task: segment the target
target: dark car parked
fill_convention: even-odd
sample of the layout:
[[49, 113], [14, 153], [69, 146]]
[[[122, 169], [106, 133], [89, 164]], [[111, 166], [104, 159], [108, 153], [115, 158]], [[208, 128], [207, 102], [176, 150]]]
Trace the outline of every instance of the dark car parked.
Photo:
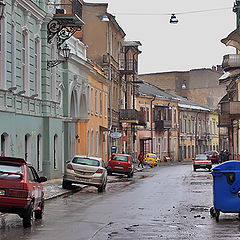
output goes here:
[[35, 219], [41, 219], [43, 214], [44, 208], [44, 194], [41, 182], [48, 180], [44, 177], [39, 177], [36, 171], [31, 165], [26, 163], [24, 159], [20, 158], [8, 157], [0, 157], [0, 212], [5, 213], [11, 213], [18, 214], [23, 220], [23, 227], [31, 227], [33, 218], [33, 213], [35, 213]]
[[109, 175], [113, 173], [115, 173], [126, 174], [129, 178], [133, 177], [133, 175], [134, 169], [132, 156], [127, 154], [123, 154], [113, 153], [110, 158], [108, 162], [108, 165], [107, 170]]
[[216, 151], [207, 151], [203, 153], [208, 156], [208, 157], [212, 162], [212, 164], [218, 164], [219, 162], [219, 153]]

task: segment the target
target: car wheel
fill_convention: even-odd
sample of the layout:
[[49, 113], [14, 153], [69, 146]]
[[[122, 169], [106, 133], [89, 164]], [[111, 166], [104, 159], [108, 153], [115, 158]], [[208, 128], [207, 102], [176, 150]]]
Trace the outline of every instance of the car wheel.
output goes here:
[[108, 175], [112, 175], [112, 172], [109, 170], [107, 171]]
[[132, 178], [133, 176], [133, 172], [131, 172], [127, 174], [128, 178]]
[[25, 212], [23, 216], [23, 224], [24, 228], [27, 228], [32, 226], [33, 218], [33, 202], [31, 202], [29, 207]]
[[42, 219], [43, 214], [44, 210], [44, 198], [41, 204], [41, 209], [40, 210], [36, 210], [35, 213], [35, 219]]
[[193, 166], [193, 170], [196, 171], [196, 168], [194, 167]]
[[215, 207], [211, 207], [210, 210], [210, 214], [213, 218], [214, 217], [216, 216], [216, 212], [214, 208]]
[[63, 180], [62, 184], [62, 188], [66, 189], [70, 189], [72, 184], [70, 181], [64, 180]]

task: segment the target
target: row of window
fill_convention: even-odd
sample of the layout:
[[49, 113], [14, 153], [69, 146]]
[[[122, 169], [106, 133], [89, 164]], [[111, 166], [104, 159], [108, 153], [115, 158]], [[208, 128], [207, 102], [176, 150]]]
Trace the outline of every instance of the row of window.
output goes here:
[[[176, 123], [177, 121], [177, 112], [176, 108], [169, 107], [164, 107], [154, 106], [152, 112], [152, 119], [153, 121], [166, 120], [172, 121], [173, 119], [173, 123]], [[149, 107], [140, 107], [140, 111], [145, 111], [146, 117], [146, 122], [149, 122], [150, 120], [150, 112]]]
[[93, 156], [102, 156], [102, 150], [103, 152], [102, 146], [102, 142], [106, 141], [105, 142], [105, 154], [107, 154], [107, 144], [106, 137], [105, 133], [104, 136], [100, 131], [100, 134], [98, 130], [96, 131], [92, 130], [88, 130], [87, 137], [87, 154]]
[[[88, 86], [88, 111], [89, 113], [98, 115], [103, 116], [103, 108], [104, 110], [104, 114], [106, 118], [107, 116], [107, 106], [108, 108], [107, 99], [107, 93], [103, 94], [102, 91], [95, 89], [95, 92], [93, 88], [93, 87]], [[103, 101], [103, 99], [104, 100], [104, 104]], [[95, 102], [94, 100], [95, 97]], [[104, 99], [103, 98], [104, 96]]]
[[[197, 127], [197, 129], [198, 133], [203, 133], [218, 134], [217, 122], [213, 121], [209, 121], [201, 120], [198, 121], [198, 125], [196, 122], [195, 120], [190, 120], [184, 119], [182, 120], [181, 129], [181, 133], [195, 133]], [[197, 125], [196, 127], [196, 123]]]
[[195, 150], [195, 146], [194, 145], [190, 146], [185, 146], [187, 145], [181, 146], [179, 147], [180, 159], [184, 158], [184, 159], [188, 158], [192, 158], [195, 157], [195, 152], [196, 150], [196, 154], [200, 154], [205, 152], [206, 151], [219, 151], [219, 147], [220, 146], [212, 144], [214, 145], [197, 145]]
[[[42, 171], [43, 164], [42, 159], [43, 153], [42, 142], [42, 138], [41, 134], [38, 134], [36, 140], [36, 155], [35, 153], [36, 159], [36, 168], [38, 172]], [[33, 163], [32, 155], [33, 156], [34, 155], [32, 152], [32, 139], [30, 134], [26, 134], [24, 138], [24, 157], [27, 162], [29, 162]], [[58, 142], [58, 138], [57, 134], [55, 134], [53, 140], [53, 169], [57, 170], [58, 169], [59, 155]], [[5, 133], [1, 135], [1, 156], [9, 156], [9, 148], [10, 150], [9, 143], [9, 134]]]

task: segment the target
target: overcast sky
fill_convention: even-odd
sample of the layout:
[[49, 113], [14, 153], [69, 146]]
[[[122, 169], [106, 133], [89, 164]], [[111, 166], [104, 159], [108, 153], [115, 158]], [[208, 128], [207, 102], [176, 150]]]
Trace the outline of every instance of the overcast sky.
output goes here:
[[[85, 0], [85, 2], [108, 3], [108, 12], [116, 16], [116, 19], [126, 34], [126, 40], [139, 40], [142, 44], [142, 53], [139, 58], [139, 73], [161, 72], [172, 71], [182, 71], [201, 68], [210, 68], [214, 65], [218, 65], [222, 63], [222, 57], [226, 54], [235, 53], [234, 48], [226, 46], [219, 41], [225, 37], [236, 28], [236, 14], [231, 11], [235, 0], [171, 0], [169, 1], [163, 0]], [[169, 23], [170, 15], [164, 15], [164, 14], [180, 13], [176, 15], [179, 21], [177, 25]], [[126, 13], [145, 14], [153, 14], [151, 15], [121, 15]], [[223, 10], [207, 11], [204, 10], [221, 9]]]

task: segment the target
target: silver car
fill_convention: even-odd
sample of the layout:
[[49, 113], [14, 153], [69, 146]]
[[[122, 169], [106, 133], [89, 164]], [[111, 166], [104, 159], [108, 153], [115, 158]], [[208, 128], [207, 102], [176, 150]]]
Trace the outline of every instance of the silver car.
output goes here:
[[63, 179], [62, 186], [63, 188], [67, 189], [71, 188], [72, 183], [74, 183], [94, 186], [98, 188], [98, 192], [103, 192], [106, 187], [107, 181], [107, 173], [106, 166], [104, 162], [101, 158], [85, 156], [79, 155], [75, 155], [72, 160], [68, 162], [66, 168]]

